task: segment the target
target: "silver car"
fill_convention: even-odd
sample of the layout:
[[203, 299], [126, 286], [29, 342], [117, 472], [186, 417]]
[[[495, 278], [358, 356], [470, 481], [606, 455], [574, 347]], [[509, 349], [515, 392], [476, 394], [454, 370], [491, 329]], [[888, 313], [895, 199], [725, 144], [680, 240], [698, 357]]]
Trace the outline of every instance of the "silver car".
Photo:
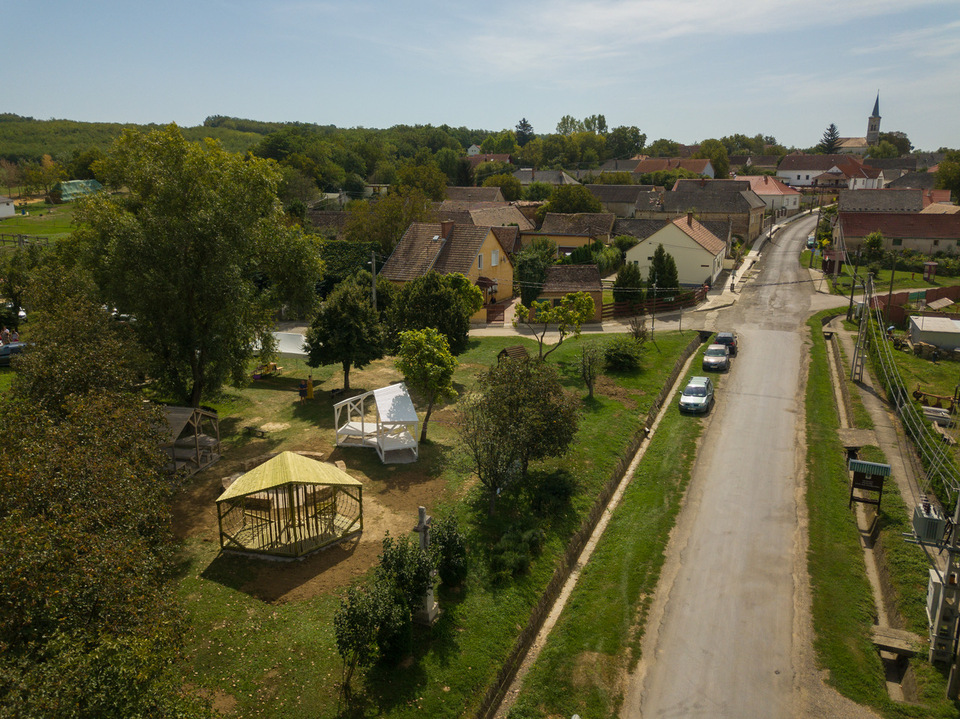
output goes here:
[[679, 403], [680, 412], [703, 413], [709, 412], [714, 400], [713, 382], [707, 377], [692, 377], [682, 392]]
[[728, 347], [722, 344], [710, 344], [705, 351], [702, 362], [702, 367], [704, 371], [727, 371], [730, 366], [730, 357]]

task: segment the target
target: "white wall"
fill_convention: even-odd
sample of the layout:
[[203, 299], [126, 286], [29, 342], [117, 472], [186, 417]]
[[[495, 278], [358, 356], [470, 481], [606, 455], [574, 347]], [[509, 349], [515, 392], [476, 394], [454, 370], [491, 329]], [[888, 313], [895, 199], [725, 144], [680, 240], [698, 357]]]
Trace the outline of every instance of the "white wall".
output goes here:
[[658, 231], [626, 252], [626, 261], [639, 267], [645, 279], [648, 275], [652, 257], [659, 244], [663, 244], [665, 249], [675, 260], [678, 271], [678, 280], [681, 285], [701, 285], [706, 282], [712, 283], [723, 268], [723, 251], [718, 257], [714, 257], [678, 228], [671, 224]]

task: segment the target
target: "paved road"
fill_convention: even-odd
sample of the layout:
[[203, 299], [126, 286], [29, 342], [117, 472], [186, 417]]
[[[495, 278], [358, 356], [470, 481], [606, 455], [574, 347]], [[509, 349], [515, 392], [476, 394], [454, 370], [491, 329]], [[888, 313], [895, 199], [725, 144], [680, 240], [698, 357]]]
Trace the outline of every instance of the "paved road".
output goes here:
[[702, 440], [688, 493], [649, 620], [641, 664], [631, 677], [623, 712], [624, 717], [789, 718], [795, 716], [794, 693], [795, 572], [804, 552], [799, 541], [795, 492], [803, 471], [801, 374], [804, 357], [802, 326], [817, 304], [809, 273], [798, 267], [797, 252], [815, 221], [810, 217], [787, 226], [764, 252], [752, 282], [744, 285], [737, 305], [704, 314], [706, 329], [737, 329], [742, 347], [728, 375], [720, 378], [716, 403]]

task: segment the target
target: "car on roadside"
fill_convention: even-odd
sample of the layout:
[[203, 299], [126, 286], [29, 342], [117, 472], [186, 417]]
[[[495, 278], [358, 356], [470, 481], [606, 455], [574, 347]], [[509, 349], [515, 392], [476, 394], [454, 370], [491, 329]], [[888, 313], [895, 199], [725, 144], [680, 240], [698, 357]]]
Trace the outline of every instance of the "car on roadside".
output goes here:
[[705, 371], [727, 371], [730, 367], [730, 354], [727, 346], [722, 344], [711, 344], [705, 350], [702, 361], [702, 369]]
[[9, 367], [13, 357], [23, 351], [28, 344], [24, 342], [12, 342], [0, 346], [0, 367]]
[[718, 332], [714, 340], [714, 344], [720, 344], [725, 345], [728, 349], [730, 356], [736, 356], [738, 352], [738, 336], [736, 332], [732, 331], [728, 332]]
[[807, 237], [806, 244], [807, 249], [813, 249], [816, 245], [816, 241], [815, 236], [812, 234]]
[[696, 376], [691, 378], [681, 393], [679, 404], [679, 412], [704, 413], [709, 411], [714, 401], [714, 391], [712, 379], [705, 377]]

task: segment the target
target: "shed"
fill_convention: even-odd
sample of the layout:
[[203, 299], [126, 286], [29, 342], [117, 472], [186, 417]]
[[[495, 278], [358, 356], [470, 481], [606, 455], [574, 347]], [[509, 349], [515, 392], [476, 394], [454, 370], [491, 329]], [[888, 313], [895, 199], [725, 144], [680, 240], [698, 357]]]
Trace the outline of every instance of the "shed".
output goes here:
[[363, 530], [362, 483], [331, 464], [322, 462], [291, 452], [283, 452], [236, 479], [216, 501], [221, 550], [296, 558], [338, 542]]
[[502, 349], [497, 356], [497, 360], [498, 366], [504, 359], [510, 359], [520, 361], [524, 361], [530, 358], [527, 348], [523, 345], [513, 345]]
[[951, 319], [946, 317], [924, 316], [910, 316], [908, 323], [910, 338], [913, 343], [923, 342], [934, 346], [942, 350], [951, 351], [960, 347], [960, 320]]
[[397, 383], [344, 400], [334, 405], [337, 446], [375, 447], [383, 463], [408, 463], [418, 460], [418, 443], [416, 437], [419, 425], [418, 415], [404, 383]]
[[163, 409], [168, 428], [167, 441], [160, 447], [170, 459], [165, 469], [170, 476], [182, 472], [188, 477], [218, 461], [220, 457], [220, 439], [218, 417], [216, 412], [199, 408], [167, 406]]
[[94, 179], [80, 180], [63, 181], [56, 184], [52, 189], [51, 194], [61, 202], [70, 202], [84, 196], [102, 191], [103, 187], [101, 183]]

